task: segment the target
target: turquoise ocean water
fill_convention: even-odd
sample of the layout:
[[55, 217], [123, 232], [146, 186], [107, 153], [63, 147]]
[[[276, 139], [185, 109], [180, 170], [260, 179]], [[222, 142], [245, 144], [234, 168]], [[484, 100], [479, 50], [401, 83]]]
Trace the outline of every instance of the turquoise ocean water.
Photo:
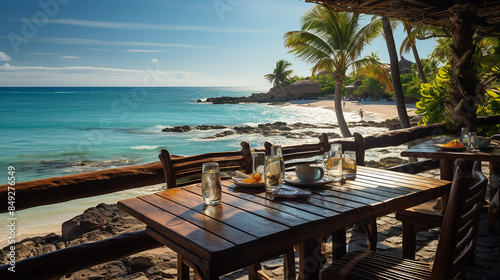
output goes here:
[[[266, 140], [282, 144], [317, 141], [317, 139], [289, 139], [282, 137], [266, 138], [257, 134], [237, 135], [214, 139], [204, 139], [223, 130], [195, 130], [184, 133], [161, 132], [162, 128], [180, 125], [215, 125], [238, 126], [283, 121], [289, 123], [337, 123], [333, 111], [321, 108], [307, 108], [296, 106], [257, 104], [234, 104], [214, 105], [210, 103], [197, 103], [198, 99], [220, 96], [247, 96], [255, 92], [264, 92], [269, 88], [211, 88], [207, 87], [121, 88], [117, 87], [105, 88], [100, 87], [78, 88], [5, 88], [0, 88], [1, 111], [0, 138], [1, 153], [0, 167], [5, 173], [2, 185], [7, 183], [7, 167], [13, 165], [16, 169], [16, 181], [24, 181], [156, 161], [161, 148], [166, 148], [173, 154], [190, 155], [208, 152], [239, 150], [241, 141], [249, 141], [252, 147], [262, 147]], [[62, 222], [101, 202], [113, 203], [121, 199], [159, 190], [162, 186], [153, 186], [134, 190], [25, 210], [18, 212], [19, 220], [18, 234], [20, 238], [52, 232], [54, 227], [59, 227]], [[4, 227], [0, 227], [0, 247], [4, 245], [7, 233]], [[346, 121], [358, 121], [358, 115], [346, 113]], [[362, 127], [364, 135], [381, 131]], [[7, 219], [4, 213], [1, 218]]]

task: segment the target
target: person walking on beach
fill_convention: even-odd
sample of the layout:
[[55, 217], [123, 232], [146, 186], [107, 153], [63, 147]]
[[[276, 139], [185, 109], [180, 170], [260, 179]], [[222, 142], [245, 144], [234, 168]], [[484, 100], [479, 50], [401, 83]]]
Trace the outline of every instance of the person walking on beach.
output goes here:
[[363, 111], [361, 108], [359, 111], [359, 116], [360, 114], [361, 121], [363, 121]]

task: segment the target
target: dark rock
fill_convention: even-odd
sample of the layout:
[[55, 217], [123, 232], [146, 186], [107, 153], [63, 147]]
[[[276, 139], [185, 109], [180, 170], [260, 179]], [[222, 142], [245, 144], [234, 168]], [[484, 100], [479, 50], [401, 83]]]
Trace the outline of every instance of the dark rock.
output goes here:
[[128, 270], [124, 263], [120, 261], [113, 261], [94, 266], [74, 273], [61, 279], [77, 280], [78, 279], [120, 279], [122, 276], [127, 274]]
[[202, 138], [204, 139], [211, 139], [225, 137], [227, 136], [236, 134], [237, 133], [233, 130], [227, 130], [220, 132], [215, 134], [215, 135]]
[[177, 274], [177, 269], [167, 262], [163, 262], [151, 267], [144, 271], [148, 277], [156, 276], [160, 276], [164, 278], [175, 278]]
[[234, 97], [225, 96], [221, 97], [207, 98], [206, 102], [210, 102], [214, 104], [237, 104], [241, 102], [252, 102], [250, 98], [248, 97]]
[[158, 256], [151, 254], [147, 252], [142, 252], [127, 258], [124, 262], [126, 265], [134, 270], [142, 270], [153, 266], [160, 262], [160, 260]]
[[377, 162], [373, 160], [371, 160], [365, 163], [366, 166], [371, 167], [380, 168], [385, 169], [394, 166], [400, 165], [404, 163], [405, 161], [404, 159], [396, 157], [386, 157], [388, 158], [384, 158]]
[[256, 133], [257, 129], [249, 126], [243, 126], [241, 127], [234, 127], [233, 129], [239, 134], [245, 134], [252, 133]]
[[288, 86], [273, 87], [267, 93], [254, 93], [248, 97], [229, 97], [227, 96], [211, 98], [207, 98], [207, 102], [211, 102], [214, 104], [236, 104], [242, 102], [272, 103], [274, 105], [280, 105], [287, 101], [294, 100], [307, 100], [318, 99], [321, 95], [321, 87], [315, 82], [309, 79], [303, 79], [305, 80], [298, 81]]
[[220, 125], [199, 125], [195, 127], [195, 129], [200, 130], [206, 130], [219, 129], [223, 129], [228, 128], [228, 126]]
[[150, 278], [146, 277], [145, 273], [141, 272], [138, 272], [136, 273], [123, 276], [120, 277], [120, 279], [125, 280], [147, 280]]
[[[118, 209], [114, 203], [113, 205], [101, 203], [95, 207], [90, 208], [86, 210], [82, 215], [77, 216], [70, 220], [63, 223], [62, 228], [62, 235], [63, 239], [67, 241], [75, 239], [80, 237], [84, 234], [92, 231], [106, 226], [112, 221], [118, 221], [117, 218], [122, 218], [128, 215]], [[112, 229], [108, 229], [108, 233], [114, 233]]]
[[399, 120], [398, 118], [394, 118], [392, 119], [387, 119], [383, 122], [381, 122], [382, 124], [390, 130], [392, 130], [401, 129], [401, 125]]
[[193, 129], [189, 126], [185, 125], [183, 126], [179, 126], [169, 127], [162, 129], [162, 132], [187, 132]]
[[258, 128], [265, 131], [271, 130], [275, 130], [288, 131], [292, 130], [292, 128], [288, 127], [286, 122], [275, 122], [275, 123], [271, 123], [261, 124], [258, 125]]

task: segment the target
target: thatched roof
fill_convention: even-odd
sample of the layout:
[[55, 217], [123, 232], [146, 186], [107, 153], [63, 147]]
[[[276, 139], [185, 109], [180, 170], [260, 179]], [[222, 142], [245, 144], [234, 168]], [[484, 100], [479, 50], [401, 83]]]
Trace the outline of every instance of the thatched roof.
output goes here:
[[406, 59], [402, 56], [401, 57], [401, 58], [399, 62], [399, 68], [400, 70], [407, 69], [412, 70], [412, 66], [414, 63]]
[[500, 0], [305, 0], [308, 2], [323, 4], [338, 11], [346, 11], [374, 15], [379, 15], [402, 20], [413, 25], [428, 25], [441, 27], [447, 30], [451, 29], [450, 13], [449, 9], [457, 4], [462, 5], [469, 4], [473, 6], [477, 11], [478, 18], [474, 19], [474, 24], [478, 26], [478, 33], [490, 37], [496, 37], [500, 35]]
[[321, 93], [321, 87], [315, 82], [307, 78], [293, 83], [288, 86], [288, 89], [294, 94], [317, 94]]

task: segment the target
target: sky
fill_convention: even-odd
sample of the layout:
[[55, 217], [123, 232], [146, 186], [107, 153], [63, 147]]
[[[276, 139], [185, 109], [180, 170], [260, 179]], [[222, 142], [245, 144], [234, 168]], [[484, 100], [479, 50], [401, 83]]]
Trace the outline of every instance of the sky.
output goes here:
[[[312, 65], [297, 58], [284, 47], [283, 35], [289, 31], [300, 30], [300, 16], [314, 5], [301, 0], [126, 0], [2, 0], [0, 11], [0, 86], [216, 86], [270, 86], [263, 76], [272, 72], [277, 60], [284, 59], [292, 63], [293, 75], [310, 76]], [[375, 52], [384, 63], [389, 61], [384, 38], [379, 38], [366, 47], [363, 56]], [[421, 59], [427, 57], [436, 45], [433, 41], [417, 42]], [[394, 34], [398, 50], [405, 35], [400, 25]], [[409, 60], [414, 61], [413, 54], [402, 54]], [[372, 16], [366, 16], [363, 20], [368, 21]]]

